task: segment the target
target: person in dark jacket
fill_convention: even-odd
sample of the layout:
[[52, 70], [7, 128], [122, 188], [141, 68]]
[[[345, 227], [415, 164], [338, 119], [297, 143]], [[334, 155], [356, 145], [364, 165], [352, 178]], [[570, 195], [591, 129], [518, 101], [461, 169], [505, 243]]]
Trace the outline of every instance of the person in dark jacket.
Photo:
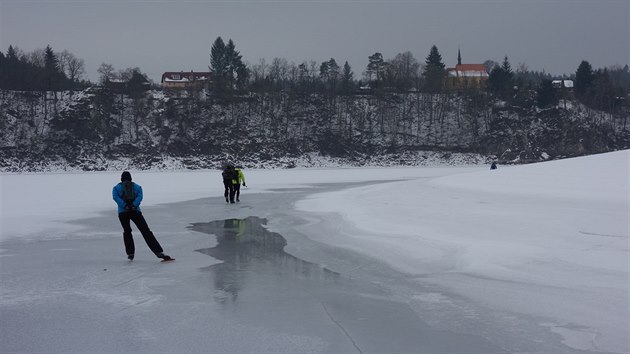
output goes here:
[[133, 221], [142, 235], [149, 248], [158, 257], [166, 261], [173, 260], [170, 256], [164, 254], [161, 246], [150, 229], [141, 212], [140, 205], [143, 198], [143, 191], [140, 185], [133, 182], [130, 172], [124, 171], [121, 176], [121, 182], [114, 186], [112, 192], [113, 200], [118, 204], [118, 217], [123, 229], [123, 238], [127, 256], [130, 261], [134, 260], [135, 248], [130, 222]]
[[224, 196], [227, 203], [235, 203], [236, 185], [233, 183], [234, 179], [238, 180], [238, 175], [233, 165], [228, 163], [224, 168], [222, 174], [223, 181], [224, 187]]

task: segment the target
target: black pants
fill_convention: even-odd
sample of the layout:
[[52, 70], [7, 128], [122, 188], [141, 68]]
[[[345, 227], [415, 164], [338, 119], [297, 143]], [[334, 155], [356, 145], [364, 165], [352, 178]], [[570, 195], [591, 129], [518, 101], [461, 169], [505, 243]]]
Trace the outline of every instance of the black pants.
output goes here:
[[229, 196], [229, 202], [234, 203], [234, 197], [236, 192], [235, 185], [229, 180], [225, 180], [223, 181], [225, 190], [224, 192], [224, 196], [227, 202]]
[[236, 200], [239, 201], [240, 193], [240, 186], [242, 185], [238, 184], [234, 184], [233, 186], [235, 190], [235, 192]]
[[123, 238], [127, 255], [133, 255], [135, 252], [135, 247], [132, 235], [132, 230], [130, 224], [132, 220], [137, 227], [151, 251], [156, 254], [163, 252], [163, 249], [149, 228], [141, 212], [124, 212], [119, 214], [119, 219], [123, 229]]

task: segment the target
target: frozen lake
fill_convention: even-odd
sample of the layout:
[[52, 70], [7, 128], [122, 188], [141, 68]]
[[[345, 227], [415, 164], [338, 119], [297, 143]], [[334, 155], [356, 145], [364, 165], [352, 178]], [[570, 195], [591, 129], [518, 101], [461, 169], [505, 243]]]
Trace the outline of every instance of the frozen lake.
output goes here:
[[[239, 205], [225, 204], [217, 171], [170, 173], [134, 173], [134, 179], [144, 187], [143, 214], [166, 252], [177, 260], [163, 265], [146, 246], [135, 227], [136, 259], [127, 262], [111, 192], [119, 173], [2, 175], [2, 232], [0, 258], [0, 343], [5, 353], [156, 353], [524, 353], [628, 353], [628, 256], [627, 151], [579, 160], [501, 169], [491, 172], [485, 168], [340, 169], [289, 171], [246, 171], [250, 188], [243, 191]], [[67, 183], [87, 186], [80, 195], [63, 193]]]
[[[397, 294], [385, 284], [399, 280], [404, 281], [404, 276], [377, 262], [359, 255], [302, 239], [296, 247], [308, 247], [309, 262], [285, 252], [286, 238], [265, 228], [266, 220], [248, 215], [257, 209], [266, 210], [265, 215], [277, 213], [287, 220], [293, 218], [285, 207], [306, 191], [293, 191], [270, 194], [242, 195], [243, 202], [236, 206], [226, 205], [220, 197], [145, 208], [143, 212], [166, 251], [178, 259], [174, 263], [162, 264], [151, 253], [135, 231], [137, 254], [133, 262], [126, 262], [119, 237], [105, 237], [116, 219], [109, 215], [76, 222], [90, 226], [91, 239], [70, 234], [64, 239], [22, 243], [17, 240], [5, 242], [1, 270], [4, 298], [1, 309], [3, 325], [0, 339], [5, 353], [66, 352], [213, 352], [220, 353], [263, 352], [348, 353], [445, 352], [506, 352], [480, 336], [432, 328]], [[351, 271], [337, 272], [325, 267], [327, 263], [338, 264], [338, 268]]]

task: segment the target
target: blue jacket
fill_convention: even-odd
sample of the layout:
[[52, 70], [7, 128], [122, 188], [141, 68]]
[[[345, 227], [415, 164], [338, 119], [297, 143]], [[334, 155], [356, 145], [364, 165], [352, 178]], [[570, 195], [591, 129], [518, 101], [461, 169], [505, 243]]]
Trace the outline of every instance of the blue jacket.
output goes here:
[[[113, 200], [117, 203], [118, 207], [118, 213], [122, 213], [125, 212], [125, 203], [122, 198], [123, 190], [122, 183], [119, 183], [113, 187], [112, 194]], [[140, 204], [143, 198], [142, 187], [138, 184], [134, 182], [133, 186], [136, 196], [135, 201], [134, 199], [133, 204], [138, 212], [140, 212]]]

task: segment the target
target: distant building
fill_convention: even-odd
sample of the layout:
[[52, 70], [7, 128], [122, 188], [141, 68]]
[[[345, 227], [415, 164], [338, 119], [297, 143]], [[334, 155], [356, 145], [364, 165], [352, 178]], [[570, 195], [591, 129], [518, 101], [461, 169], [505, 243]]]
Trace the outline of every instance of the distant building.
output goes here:
[[197, 89], [206, 88], [211, 80], [211, 72], [196, 72], [192, 71], [188, 72], [181, 71], [179, 72], [166, 72], [162, 75], [161, 84], [163, 88], [170, 89]]
[[461, 54], [458, 50], [458, 64], [453, 68], [447, 68], [447, 78], [446, 87], [452, 89], [479, 88], [483, 88], [489, 76], [483, 64], [461, 64]]
[[147, 78], [142, 74], [136, 71], [135, 70], [129, 80], [111, 78], [113, 79], [106, 79], [104, 86], [111, 91], [116, 93], [133, 94], [141, 94], [145, 92], [151, 88], [151, 84]]
[[110, 78], [106, 78], [104, 85], [106, 88], [114, 92], [120, 93], [121, 92], [125, 92], [127, 87], [127, 81], [119, 79]]
[[574, 85], [573, 80], [570, 80], [559, 79], [555, 80], [552, 80], [552, 86], [557, 89], [563, 88], [572, 89], [573, 89]]

